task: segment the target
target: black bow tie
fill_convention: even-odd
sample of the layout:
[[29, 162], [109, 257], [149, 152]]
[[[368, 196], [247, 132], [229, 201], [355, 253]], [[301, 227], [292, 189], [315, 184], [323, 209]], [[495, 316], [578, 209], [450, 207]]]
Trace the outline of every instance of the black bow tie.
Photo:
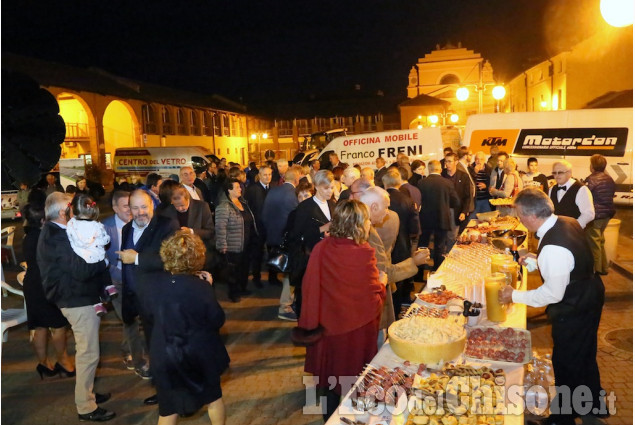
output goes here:
[[562, 190], [566, 191], [567, 189], [567, 187], [565, 186], [558, 186], [557, 190]]

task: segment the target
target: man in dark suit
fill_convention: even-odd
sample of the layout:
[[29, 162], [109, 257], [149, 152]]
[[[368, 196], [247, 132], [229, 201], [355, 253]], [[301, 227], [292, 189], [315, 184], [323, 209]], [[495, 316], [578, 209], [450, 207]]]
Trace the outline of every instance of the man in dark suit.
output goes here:
[[377, 170], [374, 177], [375, 185], [383, 188], [383, 183], [382, 179], [387, 170], [386, 166], [386, 162], [384, 158], [382, 157], [378, 157], [375, 161]]
[[467, 224], [467, 218], [469, 215], [472, 197], [471, 188], [471, 181], [468, 174], [458, 169], [458, 156], [454, 152], [445, 156], [445, 168], [441, 175], [452, 183], [460, 200], [460, 205], [453, 209], [454, 215], [454, 225], [451, 230], [447, 242], [448, 252], [453, 245], [459, 233]]
[[[396, 212], [399, 217], [399, 233], [393, 250], [391, 254], [392, 263], [399, 263], [411, 257], [412, 253], [412, 240], [418, 236], [420, 231], [418, 216], [413, 200], [399, 189], [402, 184], [401, 176], [397, 168], [390, 167], [382, 179], [384, 186], [390, 197], [390, 204], [389, 209]], [[393, 294], [393, 300], [395, 311], [395, 316], [397, 318], [402, 304], [410, 304], [410, 294], [413, 288], [413, 279], [407, 279], [396, 283], [397, 289]]]
[[[110, 237], [110, 243], [106, 252], [109, 263], [109, 271], [111, 279], [119, 294], [123, 293], [122, 272], [122, 264], [116, 252], [121, 250], [121, 239], [122, 229], [131, 219], [129, 204], [130, 193], [125, 191], [114, 191], [112, 201], [112, 208], [115, 213], [101, 221]], [[123, 323], [123, 338], [122, 345], [123, 361], [127, 369], [135, 370], [137, 375], [144, 379], [150, 379], [149, 365], [146, 360], [144, 354], [143, 340], [140, 331], [139, 322], [136, 317], [130, 324]], [[117, 316], [123, 321], [122, 310], [122, 297], [115, 297], [112, 301]]]
[[452, 227], [454, 220], [451, 209], [459, 207], [460, 201], [453, 185], [450, 181], [441, 176], [442, 167], [440, 161], [433, 160], [428, 163], [429, 176], [424, 179], [420, 179], [418, 187], [421, 192], [421, 209], [420, 213], [421, 233], [419, 244], [420, 247], [428, 247], [431, 238], [434, 234], [434, 239], [433, 270], [437, 270], [443, 260], [442, 256], [445, 252], [445, 248], [448, 232]]
[[[259, 288], [262, 287], [261, 278], [261, 272], [264, 250], [266, 239], [266, 231], [262, 216], [265, 199], [268, 194], [272, 176], [272, 169], [268, 166], [264, 166], [259, 168], [258, 172], [253, 183], [247, 186], [244, 196], [254, 216], [256, 227], [258, 230], [258, 236], [255, 243], [249, 248], [253, 251], [250, 256], [251, 260], [252, 279], [255, 286]], [[269, 274], [270, 278], [276, 274], [275, 270], [269, 269]]]
[[[152, 200], [144, 190], [136, 190], [131, 193], [129, 204], [133, 219], [122, 228], [121, 251], [117, 251], [122, 263], [122, 280], [123, 284], [122, 299], [122, 315], [125, 323], [130, 323], [136, 316], [140, 316], [143, 323], [146, 340], [146, 348], [149, 350], [153, 324], [145, 313], [148, 309], [144, 305], [144, 293], [151, 290], [152, 282], [145, 281], [144, 276], [148, 273], [163, 270], [163, 265], [159, 252], [162, 241], [179, 229], [179, 225], [177, 221], [164, 216], [155, 215]], [[157, 404], [156, 394], [143, 401], [147, 404]]]
[[[300, 176], [298, 172], [294, 169], [290, 167], [284, 175], [285, 182], [281, 185], [271, 189], [264, 202], [262, 214], [262, 219], [266, 232], [266, 243], [270, 250], [280, 246], [283, 239], [283, 233], [287, 223], [288, 215], [298, 206], [298, 199], [295, 193], [295, 188], [299, 182]], [[269, 274], [269, 283], [278, 285], [282, 284], [282, 290], [280, 299], [279, 316], [291, 317], [295, 314], [292, 309], [293, 297], [290, 291], [290, 286], [288, 276], [285, 276], [281, 283], [277, 278], [277, 274]]]
[[165, 216], [178, 222], [182, 230], [188, 230], [192, 233], [198, 235], [208, 247], [213, 246], [214, 230], [214, 225], [212, 215], [210, 209], [204, 201], [198, 201], [191, 198], [187, 189], [181, 185], [173, 189], [171, 200], [172, 204], [162, 211], [161, 215]]

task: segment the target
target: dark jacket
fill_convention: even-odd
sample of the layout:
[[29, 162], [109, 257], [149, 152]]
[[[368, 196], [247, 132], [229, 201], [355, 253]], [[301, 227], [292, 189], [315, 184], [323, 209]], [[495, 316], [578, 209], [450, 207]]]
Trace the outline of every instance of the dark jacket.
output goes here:
[[450, 208], [456, 208], [461, 203], [452, 183], [447, 179], [437, 174], [431, 174], [424, 179], [420, 180], [418, 187], [421, 192], [422, 204], [420, 214], [421, 229], [438, 230], [451, 230], [451, 215]]
[[74, 252], [70, 244], [66, 231], [51, 221], [45, 223], [39, 237], [37, 251], [37, 260], [42, 279], [42, 284], [48, 300], [54, 303], [60, 308], [69, 308], [93, 305], [100, 301], [99, 297], [102, 291], [102, 280], [98, 277], [107, 271], [106, 264], [103, 260], [96, 263], [88, 263]]
[[447, 169], [442, 171], [442, 176], [452, 182], [460, 201], [460, 205], [456, 208], [454, 208], [456, 224], [459, 224], [459, 216], [462, 212], [467, 217], [470, 212], [470, 207], [472, 199], [471, 192], [471, 182], [469, 176], [464, 172], [457, 168], [455, 175], [451, 177], [448, 173]]
[[595, 219], [601, 219], [610, 218], [615, 215], [615, 209], [613, 200], [616, 188], [614, 180], [605, 172], [594, 172], [587, 177], [585, 181], [592, 195], [595, 212]]
[[[130, 323], [140, 313], [137, 308], [139, 304], [145, 304], [143, 299], [137, 300], [135, 292], [142, 293], [145, 287], [152, 283], [145, 278], [149, 273], [163, 270], [163, 263], [159, 253], [162, 242], [180, 228], [177, 220], [155, 214], [140, 238], [134, 248], [138, 254], [138, 265], [130, 264], [122, 264], [122, 279], [123, 286], [122, 295], [122, 318], [125, 323]], [[133, 220], [122, 227], [122, 248], [130, 236]], [[144, 323], [144, 331], [146, 326], [150, 329], [152, 325]]]
[[[190, 199], [190, 204], [188, 210], [187, 227], [193, 229], [194, 233], [200, 237], [207, 246], [209, 246], [214, 237], [214, 223], [210, 209], [207, 202]], [[168, 205], [160, 214], [173, 220], [178, 221], [178, 213], [173, 205]]]
[[283, 231], [286, 225], [289, 213], [298, 206], [298, 200], [295, 192], [295, 188], [291, 183], [285, 184], [271, 188], [264, 202], [262, 214], [262, 220], [266, 228], [267, 240], [267, 245], [274, 246], [279, 246], [282, 242]]
[[374, 177], [375, 185], [384, 188], [382, 178], [386, 173], [387, 169], [386, 165], [380, 169], [377, 170]]
[[[177, 221], [164, 216], [160, 216], [155, 214], [140, 238], [136, 245], [136, 250], [138, 253], [138, 266], [130, 265], [138, 272], [147, 273], [163, 269], [163, 264], [159, 254], [161, 243], [179, 229], [180, 227]], [[132, 220], [122, 228], [122, 241], [126, 240], [130, 231], [132, 230]]]
[[[330, 221], [325, 215], [312, 197], [305, 200], [298, 205], [294, 223], [293, 234], [294, 239], [298, 238], [302, 238], [304, 246], [310, 253], [313, 248], [323, 237], [319, 229], [322, 225], [326, 224]], [[330, 199], [327, 203], [332, 218], [334, 213], [335, 205]]]
[[265, 199], [268, 193], [260, 182], [255, 182], [246, 187], [244, 197], [250, 208], [255, 219], [257, 228], [260, 234], [264, 228], [264, 224], [262, 220], [262, 215]]
[[411, 237], [416, 237], [420, 232], [418, 216], [413, 200], [399, 190], [394, 188], [389, 188], [387, 191], [390, 197], [390, 204], [389, 209], [397, 213], [400, 221], [399, 232], [392, 254], [392, 262], [397, 263], [411, 257], [411, 245], [410, 243]]

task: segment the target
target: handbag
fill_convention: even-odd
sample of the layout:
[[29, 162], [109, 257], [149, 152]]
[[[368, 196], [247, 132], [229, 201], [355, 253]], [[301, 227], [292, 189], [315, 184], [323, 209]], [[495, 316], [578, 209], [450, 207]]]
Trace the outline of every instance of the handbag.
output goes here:
[[277, 249], [272, 253], [271, 257], [267, 260], [267, 265], [272, 267], [283, 273], [287, 273], [289, 269], [289, 258], [287, 253], [279, 249]]
[[272, 267], [283, 273], [288, 273], [290, 264], [289, 260], [288, 247], [289, 232], [285, 232], [283, 236], [282, 242], [279, 247], [273, 248], [269, 258], [266, 264]]
[[294, 345], [307, 347], [312, 345], [319, 341], [322, 337], [325, 330], [320, 324], [317, 328], [310, 330], [305, 329], [298, 326], [294, 327], [291, 332], [291, 339]]

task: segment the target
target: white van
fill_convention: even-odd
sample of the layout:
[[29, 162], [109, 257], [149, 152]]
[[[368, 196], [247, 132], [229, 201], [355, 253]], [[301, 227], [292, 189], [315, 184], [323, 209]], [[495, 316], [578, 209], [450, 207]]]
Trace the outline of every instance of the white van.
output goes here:
[[590, 174], [590, 157], [595, 153], [605, 155], [608, 163], [606, 170], [616, 182], [617, 188], [615, 199], [616, 204], [633, 205], [633, 137], [632, 133], [633, 115], [633, 108], [608, 108], [539, 112], [529, 112], [486, 114], [479, 114], [468, 117], [464, 137], [461, 144], [469, 147], [472, 152], [483, 151], [489, 156], [490, 147], [497, 146], [515, 158], [521, 171], [527, 171], [526, 160], [530, 157], [537, 157], [540, 171], [548, 177], [552, 176], [552, 163], [559, 159], [565, 159], [573, 165], [573, 178], [584, 179]]
[[197, 146], [177, 146], [175, 147], [122, 148], [116, 149], [113, 164], [113, 168], [115, 175], [115, 181], [119, 182], [124, 178], [130, 183], [145, 183], [146, 176], [150, 173], [156, 173], [165, 178], [173, 174], [179, 174], [180, 167], [191, 166], [195, 169], [198, 167], [207, 166], [210, 161], [207, 156], [211, 156], [211, 152], [205, 148]]
[[417, 159], [427, 162], [432, 159], [442, 159], [443, 145], [440, 128], [426, 128], [421, 129], [400, 130], [350, 135], [335, 138], [321, 151], [318, 157], [323, 167], [328, 164], [330, 152], [335, 152], [341, 162], [351, 165], [358, 164], [362, 167], [370, 167], [375, 168], [375, 160], [379, 157], [383, 157], [388, 165], [396, 161], [397, 156], [400, 152], [408, 155], [411, 161]]

